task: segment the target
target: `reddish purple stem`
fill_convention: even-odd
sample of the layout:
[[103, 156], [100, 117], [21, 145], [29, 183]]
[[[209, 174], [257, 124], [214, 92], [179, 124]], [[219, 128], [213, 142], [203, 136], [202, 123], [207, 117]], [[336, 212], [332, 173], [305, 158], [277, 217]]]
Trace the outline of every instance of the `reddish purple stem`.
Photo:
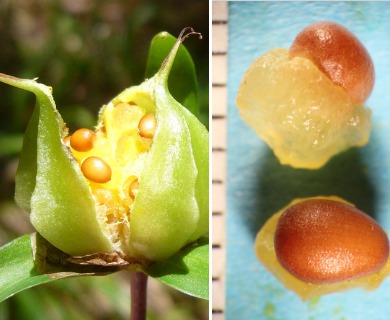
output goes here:
[[130, 276], [131, 288], [131, 320], [145, 320], [146, 318], [147, 292], [147, 281], [148, 277], [145, 273], [141, 272], [132, 272]]

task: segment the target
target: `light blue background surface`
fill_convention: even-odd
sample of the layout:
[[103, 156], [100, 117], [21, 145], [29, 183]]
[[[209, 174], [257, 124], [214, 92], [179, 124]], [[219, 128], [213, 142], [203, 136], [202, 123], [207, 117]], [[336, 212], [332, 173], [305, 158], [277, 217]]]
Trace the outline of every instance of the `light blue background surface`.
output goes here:
[[[228, 320], [243, 319], [295, 319], [371, 319], [375, 320], [390, 319], [390, 279], [385, 280], [381, 287], [371, 293], [360, 289], [328, 295], [304, 303], [292, 292], [287, 290], [259, 263], [254, 254], [253, 246], [256, 233], [270, 216], [294, 198], [321, 195], [339, 195], [375, 218], [389, 233], [390, 229], [390, 35], [390, 2], [241, 2], [229, 2], [228, 145], [227, 235], [228, 239], [226, 315]], [[376, 72], [375, 88], [367, 103], [373, 111], [373, 128], [369, 144], [363, 148], [350, 150], [334, 158], [323, 169], [314, 171], [293, 169], [279, 164], [271, 151], [239, 117], [235, 103], [236, 96], [240, 81], [249, 65], [259, 56], [274, 48], [280, 47], [289, 48], [298, 32], [308, 25], [318, 20], [330, 20], [341, 23], [349, 29], [365, 44], [374, 61]]]

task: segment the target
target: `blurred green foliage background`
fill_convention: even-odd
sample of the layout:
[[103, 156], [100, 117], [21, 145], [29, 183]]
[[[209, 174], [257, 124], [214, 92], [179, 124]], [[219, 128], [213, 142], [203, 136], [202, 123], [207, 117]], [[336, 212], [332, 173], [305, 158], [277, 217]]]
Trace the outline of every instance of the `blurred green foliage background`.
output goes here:
[[[39, 78], [39, 82], [52, 86], [57, 107], [71, 131], [81, 127], [93, 127], [100, 107], [125, 88], [143, 82], [149, 46], [154, 35], [161, 31], [167, 31], [176, 37], [184, 27], [190, 26], [203, 35], [203, 41], [193, 37], [184, 43], [194, 60], [198, 75], [202, 120], [208, 127], [209, 49], [209, 4], [207, 0], [194, 0], [190, 1], [174, 0], [145, 1], [139, 0], [115, 0], [111, 1], [95, 0], [0, 0], [0, 72], [22, 78]], [[105, 277], [67, 279], [25, 291], [0, 304], [0, 319], [128, 319], [130, 312], [129, 274], [123, 272]], [[23, 135], [35, 103], [33, 95], [5, 85], [0, 86], [0, 246], [21, 235], [33, 231], [27, 213], [19, 209], [14, 202], [14, 177]], [[208, 302], [193, 298], [171, 289], [150, 278], [148, 298], [149, 319], [208, 319]]]

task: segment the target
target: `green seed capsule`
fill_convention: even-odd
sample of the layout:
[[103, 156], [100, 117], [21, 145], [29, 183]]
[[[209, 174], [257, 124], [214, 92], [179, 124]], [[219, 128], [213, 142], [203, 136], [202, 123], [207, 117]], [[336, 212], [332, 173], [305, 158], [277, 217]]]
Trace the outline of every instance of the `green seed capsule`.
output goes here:
[[[70, 149], [65, 146], [63, 140], [67, 130], [55, 106], [50, 88], [33, 80], [25, 80], [0, 75], [0, 81], [31, 91], [38, 97], [36, 107], [27, 130], [16, 179], [16, 198], [19, 205], [30, 212], [31, 222], [39, 234], [56, 247], [72, 256], [80, 256], [101, 253], [118, 253], [129, 261], [143, 262], [164, 260], [172, 256], [188, 244], [208, 233], [208, 170], [209, 139], [207, 130], [197, 117], [173, 98], [168, 89], [168, 79], [176, 54], [181, 54], [180, 60], [184, 69], [188, 65], [192, 80], [194, 73], [192, 61], [186, 51], [179, 50], [182, 41], [194, 32], [190, 29], [185, 29], [162, 64], [160, 70], [141, 84], [126, 89], [101, 108], [95, 134], [85, 130], [72, 134]], [[162, 33], [156, 37], [165, 46], [174, 39], [166, 33]], [[142, 182], [129, 187], [129, 177], [132, 182], [135, 176]], [[152, 146], [145, 147], [145, 140], [153, 138]]]

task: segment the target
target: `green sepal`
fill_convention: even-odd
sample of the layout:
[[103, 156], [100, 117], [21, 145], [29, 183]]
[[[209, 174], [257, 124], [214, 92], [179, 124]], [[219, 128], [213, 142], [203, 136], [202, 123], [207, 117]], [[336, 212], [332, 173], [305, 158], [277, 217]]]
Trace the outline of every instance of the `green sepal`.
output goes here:
[[16, 177], [16, 190], [15, 199], [20, 206], [31, 213], [30, 219], [36, 230], [53, 244], [62, 250], [72, 255], [81, 255], [93, 252], [112, 252], [112, 246], [103, 232], [98, 222], [95, 207], [90, 190], [78, 165], [69, 152], [66, 146], [62, 143], [62, 139], [67, 132], [65, 125], [55, 106], [51, 88], [39, 83], [34, 80], [20, 79], [0, 74], [0, 81], [36, 94], [36, 105], [25, 134], [22, 151]]
[[[180, 45], [173, 64], [168, 81], [168, 88], [174, 99], [189, 110], [196, 116], [199, 116], [198, 85], [195, 66], [191, 56], [187, 49], [182, 45]], [[175, 37], [166, 32], [161, 32], [152, 39], [147, 62], [146, 78], [150, 78], [158, 72], [163, 62], [170, 52], [177, 40]]]
[[171, 256], [186, 244], [191, 242], [206, 234], [209, 228], [209, 209], [208, 205], [209, 193], [209, 137], [207, 129], [196, 117], [173, 98], [168, 89], [168, 78], [180, 43], [178, 40], [156, 75], [139, 86], [128, 88], [116, 97], [112, 102], [125, 101], [131, 101], [146, 108], [148, 112], [155, 112], [158, 123], [151, 148], [145, 160], [144, 167], [139, 179], [139, 191], [131, 213], [130, 234], [129, 246], [131, 255], [144, 257], [153, 261], [163, 260]]

